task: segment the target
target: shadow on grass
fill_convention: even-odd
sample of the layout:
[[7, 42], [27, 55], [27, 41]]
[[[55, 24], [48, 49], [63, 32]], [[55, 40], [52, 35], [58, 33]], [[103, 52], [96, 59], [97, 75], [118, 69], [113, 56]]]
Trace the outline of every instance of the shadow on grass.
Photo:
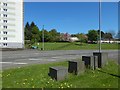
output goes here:
[[120, 76], [118, 75], [112, 74], [101, 70], [97, 70], [100, 72], [105, 73], [112, 76], [119, 78], [120, 78]]

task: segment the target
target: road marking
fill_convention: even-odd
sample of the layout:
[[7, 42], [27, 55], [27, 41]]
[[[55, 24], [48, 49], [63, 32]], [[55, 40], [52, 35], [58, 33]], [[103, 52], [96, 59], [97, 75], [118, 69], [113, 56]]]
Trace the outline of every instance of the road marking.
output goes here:
[[0, 63], [5, 64], [9, 64], [13, 62], [0, 62]]
[[28, 63], [26, 63], [12, 63], [15, 64], [21, 64], [19, 65], [23, 64], [21, 65], [26, 64]]
[[17, 62], [19, 63], [13, 62], [0, 62], [0, 64], [28, 64], [26, 63], [21, 63]]
[[59, 58], [58, 59], [62, 57], [53, 57], [51, 58], [55, 59]]
[[52, 60], [46, 60], [49, 61], [57, 61], [54, 59], [50, 59]]
[[27, 59], [30, 60], [39, 60], [41, 59], [32, 58]]

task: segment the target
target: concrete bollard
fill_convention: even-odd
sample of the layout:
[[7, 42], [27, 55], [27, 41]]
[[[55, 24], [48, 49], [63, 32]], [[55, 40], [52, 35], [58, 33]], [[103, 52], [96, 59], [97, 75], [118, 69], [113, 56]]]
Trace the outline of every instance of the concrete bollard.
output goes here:
[[104, 66], [108, 61], [108, 53], [106, 52], [93, 52], [93, 56], [97, 56], [98, 58], [98, 68], [100, 68], [104, 67]]
[[68, 73], [68, 69], [65, 67], [61, 66], [57, 66], [55, 67], [50, 67], [49, 70], [49, 74], [48, 75], [53, 79], [54, 79], [58, 81], [63, 80], [66, 78], [67, 78]]
[[84, 72], [85, 70], [84, 62], [79, 60], [71, 60], [69, 61], [68, 62], [68, 72], [71, 73], [75, 73], [73, 74], [78, 75]]
[[94, 69], [98, 68], [98, 58], [95, 56], [82, 56], [82, 61], [84, 61], [85, 67], [91, 69], [96, 70]]

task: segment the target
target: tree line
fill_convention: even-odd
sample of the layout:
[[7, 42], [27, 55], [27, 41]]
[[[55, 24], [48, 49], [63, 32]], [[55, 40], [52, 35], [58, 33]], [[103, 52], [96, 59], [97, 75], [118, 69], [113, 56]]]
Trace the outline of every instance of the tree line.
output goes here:
[[[25, 40], [28, 40], [32, 42], [33, 43], [37, 42], [41, 42], [42, 40], [42, 31], [44, 30], [40, 30], [37, 26], [37, 24], [36, 26], [34, 22], [33, 22], [30, 24], [27, 22], [25, 26]], [[60, 33], [56, 31], [58, 30], [55, 29], [51, 29], [53, 30], [47, 31], [45, 28], [44, 31], [44, 41], [47, 42], [56, 42], [60, 40]]]
[[[63, 34], [65, 33], [56, 32], [58, 31], [55, 29], [53, 29], [49, 31], [45, 29], [44, 28], [44, 41], [47, 42], [55, 42], [66, 41], [68, 37], [76, 37], [78, 38], [80, 42], [85, 42], [92, 41], [90, 42], [97, 41], [99, 40], [99, 36], [100, 30], [89, 30], [87, 34], [80, 33], [68, 35], [68, 33]], [[42, 32], [43, 30], [40, 30], [34, 22], [33, 22], [30, 24], [27, 22], [24, 29], [25, 29], [25, 39], [26, 41], [30, 41], [32, 43], [38, 42], [42, 42]], [[113, 39], [113, 37], [112, 33], [109, 32], [105, 32], [101, 31], [101, 38], [104, 39], [109, 40]]]

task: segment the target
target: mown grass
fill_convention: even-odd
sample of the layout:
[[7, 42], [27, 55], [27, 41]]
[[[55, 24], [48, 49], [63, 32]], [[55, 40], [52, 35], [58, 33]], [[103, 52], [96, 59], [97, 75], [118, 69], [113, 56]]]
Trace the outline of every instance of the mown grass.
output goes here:
[[66, 66], [67, 68], [67, 62], [61, 62], [39, 65], [40, 64], [36, 65], [28, 66], [14, 69], [4, 70], [2, 74], [3, 84], [3, 88], [117, 88], [118, 86], [118, 64], [112, 61], [110, 61], [104, 68], [95, 70], [86, 70], [86, 72], [80, 75], [76, 76], [72, 74], [69, 74], [67, 79], [66, 79], [63, 81], [58, 81], [52, 80], [48, 75], [50, 65], [51, 66]]
[[0, 89], [2, 89], [2, 71], [0, 69]]
[[[55, 43], [57, 42], [51, 43], [46, 42], [44, 45], [45, 46], [45, 50], [91, 50], [96, 49], [94, 50], [99, 49], [99, 45], [97, 44], [85, 44], [87, 43], [80, 44], [80, 42], [74, 42], [72, 43], [68, 42], [62, 43], [64, 42], [58, 43], [59, 42]], [[118, 44], [113, 43], [115, 44], [109, 44], [103, 43], [102, 45], [101, 43], [101, 47], [103, 50], [114, 49], [118, 49]], [[41, 41], [40, 45], [35, 44], [39, 47], [37, 48], [41, 49], [42, 47], [42, 43]]]

